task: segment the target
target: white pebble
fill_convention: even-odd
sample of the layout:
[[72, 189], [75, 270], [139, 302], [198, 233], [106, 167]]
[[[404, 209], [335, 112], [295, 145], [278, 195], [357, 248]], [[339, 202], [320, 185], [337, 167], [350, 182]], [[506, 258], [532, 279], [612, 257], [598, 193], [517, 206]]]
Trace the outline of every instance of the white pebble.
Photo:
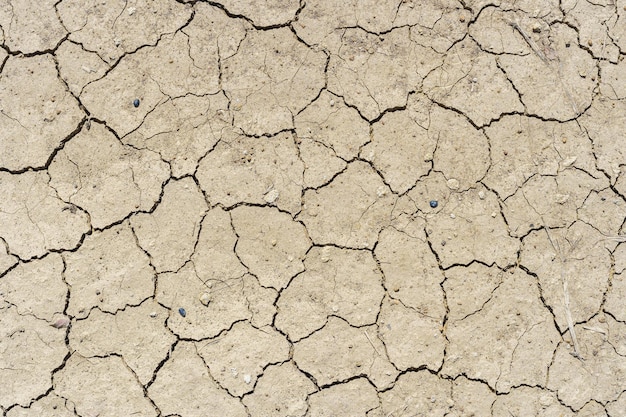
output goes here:
[[480, 190], [482, 191], [479, 191], [478, 195], [481, 200], [484, 200], [486, 196], [484, 192], [485, 191]]
[[576, 156], [571, 156], [573, 157], [566, 158], [566, 159], [562, 161], [563, 166], [565, 167], [569, 167], [573, 165], [577, 158]]
[[203, 293], [199, 298], [201, 303], [205, 306], [208, 306], [210, 302], [210, 295], [207, 293]]
[[447, 185], [450, 189], [455, 190], [457, 190], [458, 189], [460, 185], [458, 180], [453, 178], [447, 181]]
[[321, 255], [320, 257], [321, 261], [325, 263], [329, 261], [330, 259], [330, 251], [329, 247], [324, 247], [321, 251]]
[[279, 197], [279, 193], [277, 190], [273, 189], [266, 193], [264, 199], [267, 203], [271, 204], [275, 202], [278, 198]]
[[555, 201], [560, 204], [565, 204], [568, 200], [570, 196], [569, 194], [556, 194], [555, 197]]
[[251, 382], [251, 375], [247, 374], [243, 377], [245, 383], [248, 384], [252, 383]]

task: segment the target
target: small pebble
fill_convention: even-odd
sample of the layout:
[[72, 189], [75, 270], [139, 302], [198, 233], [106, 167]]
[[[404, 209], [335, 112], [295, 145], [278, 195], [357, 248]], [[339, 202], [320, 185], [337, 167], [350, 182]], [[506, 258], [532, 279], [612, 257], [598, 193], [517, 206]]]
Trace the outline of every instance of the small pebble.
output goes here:
[[483, 192], [485, 191], [479, 191], [478, 195], [481, 200], [484, 200], [486, 197], [485, 193]]
[[274, 189], [272, 189], [265, 194], [264, 199], [267, 203], [271, 204], [275, 202], [279, 197], [279, 191]]
[[153, 318], [157, 317], [157, 313], [153, 311], [154, 312], [152, 312], [149, 314], [151, 318]]
[[133, 102], [133, 106], [136, 108], [139, 107], [140, 103], [140, 100], [139, 99], [135, 99]]
[[243, 377], [245, 383], [248, 384], [252, 383], [251, 382], [251, 375], [247, 374]]
[[431, 200], [429, 204], [431, 208], [436, 208], [438, 205], [438, 201], [436, 200]]
[[562, 163], [564, 167], [568, 167], [572, 166], [575, 162], [577, 158], [576, 156], [572, 156], [563, 160]]
[[565, 204], [568, 200], [570, 196], [569, 194], [557, 194], [559, 193], [555, 194], [555, 201], [560, 204]]
[[58, 318], [50, 325], [53, 327], [58, 328], [56, 329], [66, 328], [69, 326], [70, 320], [68, 317], [64, 316], [59, 318]]
[[211, 299], [209, 294], [208, 293], [204, 293], [199, 297], [200, 301], [204, 306], [208, 306], [210, 302]]
[[455, 190], [457, 190], [458, 189], [460, 185], [458, 180], [453, 178], [447, 181], [447, 185], [450, 189]]
[[178, 311], [179, 313], [182, 317], [186, 317], [186, 311], [185, 309], [181, 307]]

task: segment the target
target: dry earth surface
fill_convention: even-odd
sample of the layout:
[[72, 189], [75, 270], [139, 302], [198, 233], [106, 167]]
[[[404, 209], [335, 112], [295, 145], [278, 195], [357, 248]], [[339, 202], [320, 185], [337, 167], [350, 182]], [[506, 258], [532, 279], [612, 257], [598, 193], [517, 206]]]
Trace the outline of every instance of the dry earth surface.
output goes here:
[[0, 0], [0, 413], [5, 417], [206, 416], [626, 416], [626, 139], [626, 0], [257, 0], [176, 1], [172, 0]]

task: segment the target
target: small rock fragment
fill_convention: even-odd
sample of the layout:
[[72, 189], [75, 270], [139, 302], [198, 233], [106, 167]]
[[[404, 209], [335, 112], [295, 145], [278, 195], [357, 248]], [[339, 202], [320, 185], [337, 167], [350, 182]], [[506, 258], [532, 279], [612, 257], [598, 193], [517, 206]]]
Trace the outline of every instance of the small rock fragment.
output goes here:
[[64, 316], [56, 319], [51, 325], [53, 327], [58, 329], [62, 328], [66, 328], [69, 326], [70, 320], [68, 317]]
[[559, 204], [565, 204], [568, 200], [570, 196], [569, 194], [556, 194], [555, 197], [555, 201]]
[[247, 374], [245, 374], [243, 378], [245, 383], [248, 384], [250, 384], [251, 380], [251, 375]]
[[431, 208], [436, 208], [438, 205], [438, 201], [436, 200], [431, 200], [429, 204]]
[[272, 204], [278, 199], [279, 195], [279, 191], [275, 190], [277, 189], [273, 189], [271, 190], [265, 194], [264, 199], [267, 203]]
[[479, 191], [478, 195], [481, 200], [484, 200], [486, 197], [485, 193], [483, 192], [485, 191]]
[[153, 312], [150, 313], [150, 317], [153, 318], [155, 318], [157, 315], [157, 313], [153, 311]]
[[133, 106], [136, 108], [139, 107], [140, 103], [140, 100], [139, 99], [135, 99], [133, 102]]
[[451, 180], [450, 178], [447, 182], [448, 187], [453, 190], [457, 190], [458, 189], [460, 185], [458, 180], [453, 178]]
[[200, 301], [204, 306], [208, 306], [210, 302], [210, 296], [208, 293], [204, 293], [199, 297]]
[[179, 313], [182, 317], [186, 317], [186, 311], [185, 309], [181, 307], [178, 311]]
[[330, 248], [326, 246], [321, 251], [321, 253], [320, 260], [325, 263], [329, 261], [330, 259]]
[[569, 167], [573, 165], [577, 158], [576, 156], [571, 156], [573, 157], [569, 157], [563, 160], [562, 163], [563, 167]]

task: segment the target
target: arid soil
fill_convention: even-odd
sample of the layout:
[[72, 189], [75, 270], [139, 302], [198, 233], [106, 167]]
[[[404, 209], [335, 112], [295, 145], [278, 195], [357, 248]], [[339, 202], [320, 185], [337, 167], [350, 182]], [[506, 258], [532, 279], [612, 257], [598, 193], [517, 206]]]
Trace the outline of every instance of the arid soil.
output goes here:
[[626, 416], [626, 0], [254, 0], [177, 1], [173, 0], [0, 0], [0, 414], [7, 417], [240, 416], [386, 416]]

